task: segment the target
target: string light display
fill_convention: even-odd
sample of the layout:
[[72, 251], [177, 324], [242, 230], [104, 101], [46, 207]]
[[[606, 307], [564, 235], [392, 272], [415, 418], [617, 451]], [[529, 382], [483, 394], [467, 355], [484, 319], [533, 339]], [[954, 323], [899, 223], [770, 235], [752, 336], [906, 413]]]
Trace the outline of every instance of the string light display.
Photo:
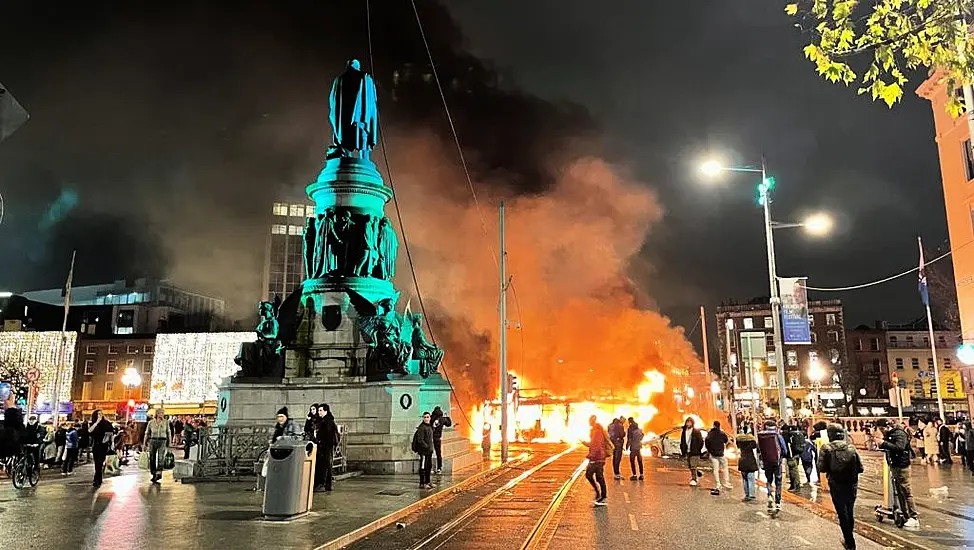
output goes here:
[[[36, 368], [39, 373], [36, 396], [48, 400], [55, 390], [55, 380], [61, 347], [62, 333], [58, 331], [35, 332], [27, 331], [0, 331], [0, 360], [17, 369], [22, 367], [27, 370]], [[77, 333], [67, 332], [64, 344], [63, 365], [60, 371], [59, 402], [69, 402], [74, 368], [77, 339]], [[39, 400], [33, 404], [39, 404]]]
[[255, 341], [254, 332], [174, 334], [159, 334], [156, 338], [152, 375], [153, 381], [150, 397], [151, 403], [200, 403], [216, 400], [218, 385], [222, 379], [235, 373], [239, 368], [234, 362], [241, 343]]

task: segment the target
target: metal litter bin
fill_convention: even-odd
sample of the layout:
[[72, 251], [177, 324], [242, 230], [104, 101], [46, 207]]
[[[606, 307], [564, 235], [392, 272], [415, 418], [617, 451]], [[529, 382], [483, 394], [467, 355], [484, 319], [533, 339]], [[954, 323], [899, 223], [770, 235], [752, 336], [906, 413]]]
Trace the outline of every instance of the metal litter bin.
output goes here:
[[313, 485], [316, 450], [316, 444], [300, 440], [282, 438], [270, 446], [267, 461], [267, 469], [263, 505], [263, 517], [272, 520], [285, 520], [308, 512], [312, 505]]

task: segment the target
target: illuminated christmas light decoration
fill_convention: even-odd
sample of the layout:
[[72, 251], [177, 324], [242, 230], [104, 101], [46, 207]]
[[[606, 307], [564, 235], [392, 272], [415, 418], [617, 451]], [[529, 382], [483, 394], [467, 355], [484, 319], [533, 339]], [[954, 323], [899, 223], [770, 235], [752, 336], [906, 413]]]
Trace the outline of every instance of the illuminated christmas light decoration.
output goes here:
[[[0, 332], [0, 360], [16, 368], [21, 367], [26, 369], [37, 368], [39, 375], [37, 383], [37, 398], [34, 405], [41, 403], [39, 397], [44, 396], [45, 400], [54, 394], [55, 378], [58, 371], [57, 367], [61, 350], [62, 333], [58, 331], [37, 332], [25, 331], [12, 331], [8, 332]], [[59, 402], [69, 402], [70, 398], [77, 340], [77, 333], [69, 332], [64, 334], [63, 364], [60, 370]]]
[[252, 331], [246, 332], [175, 334], [157, 334], [153, 364], [153, 381], [150, 397], [151, 403], [200, 403], [216, 400], [218, 387], [223, 378], [230, 376], [240, 369], [234, 362], [241, 343], [253, 341], [255, 337]]

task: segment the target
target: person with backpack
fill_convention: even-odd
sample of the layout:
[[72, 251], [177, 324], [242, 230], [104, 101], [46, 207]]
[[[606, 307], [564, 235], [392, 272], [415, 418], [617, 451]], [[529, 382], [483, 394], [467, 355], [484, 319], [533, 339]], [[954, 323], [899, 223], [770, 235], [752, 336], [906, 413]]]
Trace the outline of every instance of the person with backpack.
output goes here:
[[724, 455], [725, 448], [729, 440], [726, 434], [721, 430], [719, 421], [713, 421], [713, 427], [708, 433], [705, 439], [705, 445], [710, 457], [712, 466], [715, 485], [711, 492], [712, 495], [720, 495], [720, 491], [722, 487], [721, 480], [721, 469], [723, 472], [723, 488], [729, 490], [731, 489], [727, 459]]
[[433, 429], [431, 425], [431, 412], [423, 412], [423, 422], [417, 427], [412, 440], [412, 451], [418, 454], [420, 459], [419, 472], [419, 484], [421, 489], [434, 489], [431, 482], [432, 458], [434, 450], [433, 435]]
[[816, 464], [818, 455], [818, 450], [814, 442], [806, 438], [801, 455], [801, 462], [805, 472], [808, 485], [809, 484], [817, 484], [813, 476], [813, 468]]
[[588, 461], [585, 477], [595, 491], [596, 496], [593, 505], [598, 506], [607, 506], [606, 497], [607, 489], [604, 474], [604, 468], [607, 457], [613, 452], [614, 448], [605, 429], [602, 425], [597, 422], [597, 418], [594, 414], [589, 418], [590, 430], [589, 442], [581, 441], [589, 450], [587, 457]]
[[[629, 417], [628, 421], [627, 440], [627, 445], [630, 452], [630, 461], [631, 475], [630, 480], [640, 480], [644, 479], [643, 461], [641, 455], [641, 447], [644, 434], [633, 417]], [[636, 472], [636, 465], [638, 461], [638, 478]]]
[[846, 441], [845, 432], [839, 424], [830, 424], [827, 429], [829, 442], [822, 447], [817, 464], [819, 471], [826, 474], [831, 497], [843, 537], [842, 545], [845, 549], [854, 550], [856, 546], [854, 535], [854, 506], [857, 495], [858, 481], [859, 475], [864, 471], [861, 459], [853, 445]]
[[622, 479], [620, 468], [623, 454], [626, 431], [622, 417], [612, 420], [609, 426], [607, 432], [613, 446], [612, 457], [612, 462], [614, 479], [618, 480]]
[[748, 425], [744, 424], [742, 427], [742, 432], [737, 435], [737, 446], [740, 455], [738, 465], [738, 469], [742, 476], [744, 495], [743, 502], [749, 502], [755, 499], [757, 494], [756, 481], [756, 476], [759, 469], [757, 451], [757, 442]]
[[787, 460], [789, 483], [789, 492], [799, 492], [802, 486], [801, 477], [801, 457], [804, 452], [806, 437], [805, 432], [793, 425], [788, 428], [786, 440], [789, 446], [789, 456]]
[[911, 489], [911, 457], [910, 440], [909, 436], [901, 426], [895, 423], [890, 428], [887, 419], [880, 419], [875, 422], [883, 434], [883, 440], [878, 447], [885, 452], [890, 477], [895, 485], [901, 502], [905, 502], [907, 510], [903, 511], [909, 516], [903, 528], [913, 530], [919, 529], [918, 515]]
[[692, 417], [687, 417], [681, 432], [681, 456], [686, 458], [688, 468], [690, 471], [691, 477], [690, 486], [697, 486], [697, 478], [702, 477], [702, 473], [699, 469], [699, 461], [704, 445], [703, 438], [698, 430], [694, 427], [694, 421]]
[[[757, 436], [759, 453], [768, 486], [768, 498], [767, 507], [769, 511], [779, 512], [781, 508], [782, 484], [782, 459], [787, 459], [789, 455], [788, 447], [774, 420], [765, 421], [764, 429]], [[771, 489], [773, 483], [775, 490], [772, 498]]]

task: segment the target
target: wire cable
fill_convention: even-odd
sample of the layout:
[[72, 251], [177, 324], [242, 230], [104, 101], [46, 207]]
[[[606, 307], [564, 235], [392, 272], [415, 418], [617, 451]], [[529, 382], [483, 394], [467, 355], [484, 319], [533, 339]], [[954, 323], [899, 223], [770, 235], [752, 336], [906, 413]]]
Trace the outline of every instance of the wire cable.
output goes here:
[[[874, 281], [855, 285], [840, 287], [814, 287], [805, 285], [804, 289], [822, 292], [840, 292], [863, 289], [885, 283], [916, 272], [920, 269], [918, 264], [917, 266], [897, 274]], [[960, 250], [974, 242], [974, 239], [958, 247], [954, 250], [948, 251], [933, 259], [925, 262], [925, 265], [929, 265], [945, 258], [954, 252]]]
[[[415, 0], [410, 1], [431, 69], [432, 75], [438, 91], [457, 151], [459, 161], [481, 223], [487, 246], [495, 265], [499, 269], [498, 256], [491, 243], [486, 221], [470, 172], [456, 126], [446, 98], [445, 92], [441, 82], [420, 15]], [[523, 320], [515, 284], [512, 279], [509, 284], [513, 294], [518, 315], [518, 323], [522, 327], [519, 331], [521, 342], [521, 362], [523, 375], [524, 353]], [[506, 249], [503, 254], [507, 254]]]
[[[392, 199], [409, 266], [420, 308], [427, 321], [427, 327], [434, 347], [437, 341], [426, 309], [411, 253], [405, 227], [398, 202], [392, 170], [388, 155], [384, 133], [377, 119], [377, 128], [390, 189], [392, 193]], [[451, 392], [459, 408], [464, 419], [470, 427], [472, 434], [476, 428], [471, 422], [466, 413], [464, 405], [455, 390], [447, 370], [444, 357], [440, 365], [444, 377], [451, 387]], [[370, 69], [374, 78], [376, 74], [373, 51], [371, 16], [371, 5], [370, 0], [366, 0], [368, 49]]]

